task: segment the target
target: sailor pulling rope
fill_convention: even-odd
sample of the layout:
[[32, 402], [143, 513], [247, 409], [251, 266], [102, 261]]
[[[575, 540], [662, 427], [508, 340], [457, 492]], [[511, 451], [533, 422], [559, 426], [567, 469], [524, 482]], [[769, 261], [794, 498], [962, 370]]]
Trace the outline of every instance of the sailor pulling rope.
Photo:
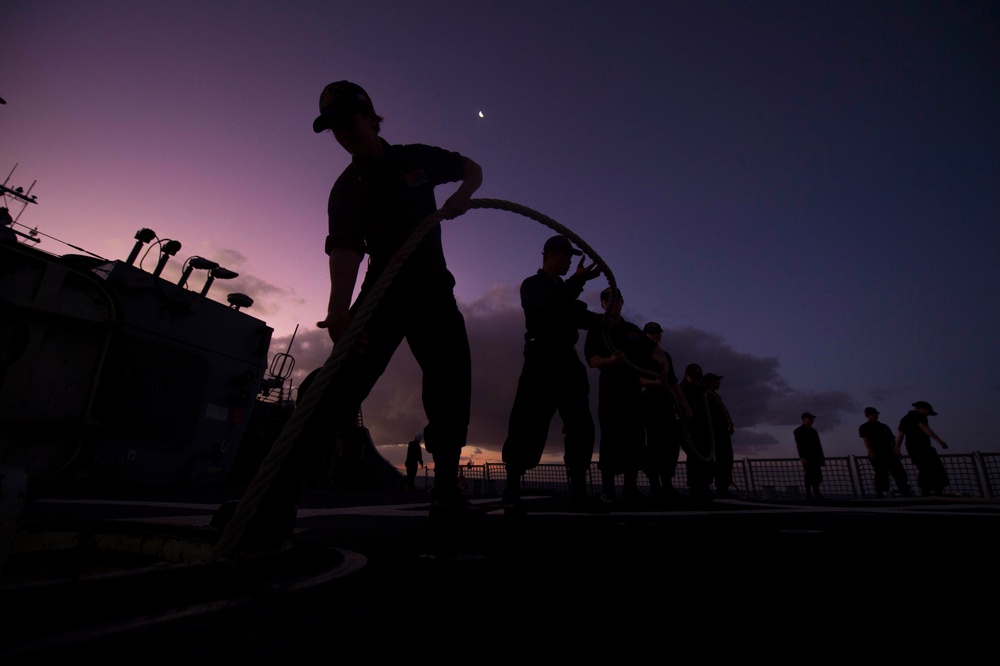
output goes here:
[[[364, 330], [366, 324], [377, 308], [381, 298], [402, 266], [427, 233], [440, 222], [440, 215], [432, 214], [423, 220], [396, 253], [383, 271], [347, 328], [291, 415], [225, 527], [211, 554], [212, 558], [224, 558], [237, 553], [242, 539], [274, 477], [286, 459], [321, 397]], [[588, 244], [566, 227], [547, 216], [522, 205], [498, 199], [471, 199], [470, 208], [498, 209], [522, 215], [540, 223], [567, 237], [595, 261], [606, 277], [610, 288], [617, 289], [614, 275], [606, 263]], [[683, 447], [688, 454], [711, 460], [712, 451], [707, 455], [693, 447], [685, 433]], [[640, 375], [655, 379], [658, 374], [625, 361]], [[606, 332], [605, 338], [610, 350], [616, 351]]]

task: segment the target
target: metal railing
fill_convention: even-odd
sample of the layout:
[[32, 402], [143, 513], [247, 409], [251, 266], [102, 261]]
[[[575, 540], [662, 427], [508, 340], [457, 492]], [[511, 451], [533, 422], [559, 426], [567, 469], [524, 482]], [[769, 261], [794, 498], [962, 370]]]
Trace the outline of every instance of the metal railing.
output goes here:
[[[759, 458], [744, 458], [735, 461], [733, 471], [734, 486], [738, 493], [758, 499], [797, 500], [806, 497], [802, 467], [798, 458], [763, 459]], [[976, 453], [939, 455], [950, 479], [944, 495], [974, 498], [1000, 499], [1000, 453]], [[832, 499], [862, 499], [875, 498], [874, 469], [868, 456], [853, 456], [826, 458], [821, 489], [825, 497]], [[488, 462], [483, 464], [462, 466], [460, 482], [463, 489], [470, 496], [497, 496], [502, 492], [506, 478], [504, 465], [500, 462]], [[543, 463], [523, 475], [523, 492], [550, 492], [563, 493], [568, 491], [568, 479], [564, 465], [556, 463]], [[685, 461], [680, 461], [674, 479], [674, 488], [682, 493], [686, 490], [687, 469]], [[592, 492], [600, 492], [601, 474], [596, 463], [592, 463], [588, 475], [588, 482]], [[902, 461], [910, 482], [916, 492], [917, 469], [909, 457], [903, 457]], [[429, 488], [433, 483], [433, 468], [425, 468], [417, 487]], [[639, 476], [640, 489], [648, 490], [648, 483], [643, 474]], [[890, 480], [889, 496], [900, 494], [894, 482]]]

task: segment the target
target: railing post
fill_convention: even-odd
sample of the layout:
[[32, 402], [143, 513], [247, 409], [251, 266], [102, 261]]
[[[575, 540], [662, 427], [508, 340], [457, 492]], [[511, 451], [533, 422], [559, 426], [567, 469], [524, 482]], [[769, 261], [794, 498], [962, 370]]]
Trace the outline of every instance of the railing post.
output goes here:
[[848, 464], [849, 468], [848, 473], [852, 488], [852, 495], [854, 499], [860, 499], [860, 480], [856, 478], [856, 458], [854, 454], [848, 454]]
[[755, 498], [760, 498], [757, 493], [756, 484], [753, 472], [753, 466], [751, 462], [748, 458], [745, 458], [746, 473], [748, 486], [748, 493]]
[[975, 453], [979, 465], [984, 484], [985, 492], [987, 498], [995, 498], [997, 490], [994, 486], [991, 480], [990, 470], [987, 464], [985, 456], [980, 452]]

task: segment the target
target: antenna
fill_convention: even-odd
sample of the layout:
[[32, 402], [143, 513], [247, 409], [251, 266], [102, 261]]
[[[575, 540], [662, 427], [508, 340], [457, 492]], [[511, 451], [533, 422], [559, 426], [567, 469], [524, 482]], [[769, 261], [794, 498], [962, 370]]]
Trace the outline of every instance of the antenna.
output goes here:
[[[8, 225], [13, 229], [13, 225], [17, 222], [29, 203], [33, 204], [37, 204], [36, 197], [29, 195], [37, 180], [33, 182], [26, 192], [23, 187], [9, 188], [8, 184], [13, 173], [19, 164], [15, 164], [4, 181], [0, 186], [0, 196], [6, 204], [6, 199], [9, 197], [21, 204], [21, 208], [15, 217], [14, 215]], [[34, 242], [39, 242], [34, 233], [29, 234], [25, 234], [15, 231], [15, 233], [25, 238]]]
[[[269, 372], [274, 376], [283, 379], [290, 377], [294, 364], [294, 359], [290, 353], [299, 325], [297, 324], [289, 342], [287, 352], [276, 354], [273, 360]], [[286, 368], [286, 364], [290, 359], [291, 365]]]
[[232, 293], [227, 296], [227, 301], [230, 305], [232, 309], [239, 311], [242, 308], [250, 308], [253, 304], [253, 299], [245, 294], [239, 293]]
[[271, 389], [281, 388], [290, 377], [294, 368], [295, 360], [290, 354], [291, 349], [299, 327], [297, 324], [292, 335], [286, 352], [276, 354], [273, 358], [269, 370], [270, 377], [264, 380], [262, 387], [265, 397], [269, 395]]

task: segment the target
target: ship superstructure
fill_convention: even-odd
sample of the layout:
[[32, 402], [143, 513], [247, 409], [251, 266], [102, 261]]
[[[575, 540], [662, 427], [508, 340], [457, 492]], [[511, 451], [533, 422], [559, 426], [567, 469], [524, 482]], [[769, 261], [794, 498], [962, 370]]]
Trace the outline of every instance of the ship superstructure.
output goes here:
[[[153, 273], [133, 265], [139, 249], [156, 238], [148, 228], [137, 231], [135, 249], [127, 260], [110, 261], [88, 254], [55, 255], [41, 250], [28, 234], [13, 229], [0, 244], [0, 464], [24, 469], [32, 485], [88, 480], [120, 485], [211, 485], [225, 483], [263, 383], [272, 328], [245, 311], [254, 301], [240, 292], [227, 295], [228, 306], [206, 297], [213, 281], [237, 275], [213, 262], [196, 257], [187, 261], [179, 284], [162, 278], [163, 265], [181, 248], [176, 241], [159, 242], [160, 258]], [[192, 270], [207, 272], [201, 292], [187, 288]], [[3, 195], [26, 205], [36, 200], [4, 184]]]

